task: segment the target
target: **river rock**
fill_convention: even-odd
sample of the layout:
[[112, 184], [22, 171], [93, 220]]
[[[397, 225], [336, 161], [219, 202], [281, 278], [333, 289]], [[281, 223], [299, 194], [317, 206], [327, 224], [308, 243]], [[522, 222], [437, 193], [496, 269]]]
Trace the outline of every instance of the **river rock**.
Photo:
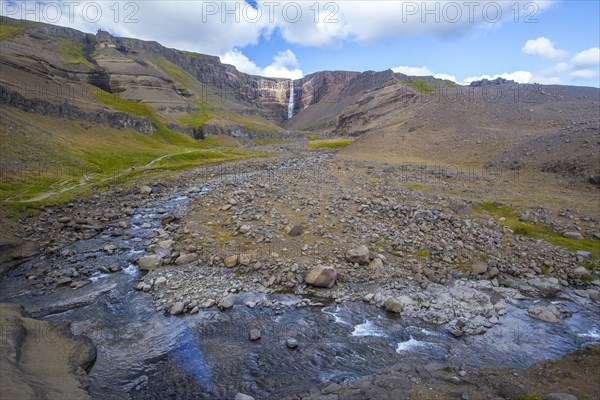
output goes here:
[[255, 400], [255, 398], [246, 394], [241, 393], [237, 393], [234, 400]]
[[574, 275], [576, 279], [581, 279], [585, 277], [591, 276], [589, 269], [588, 271], [585, 267], [579, 266], [581, 267], [577, 267], [573, 272]]
[[563, 308], [553, 304], [545, 306], [543, 305], [533, 305], [528, 308], [528, 314], [532, 317], [546, 322], [553, 323], [558, 323], [562, 319], [571, 315], [569, 311]]
[[228, 309], [232, 307], [234, 303], [233, 302], [233, 297], [230, 295], [224, 297], [219, 301], [218, 306], [221, 309]]
[[381, 275], [384, 271], [384, 266], [383, 261], [379, 258], [375, 258], [374, 260], [370, 262], [368, 267], [371, 272], [377, 275]]
[[197, 255], [193, 253], [183, 253], [176, 259], [175, 264], [178, 265], [183, 265], [188, 264], [195, 260], [197, 257]]
[[185, 304], [182, 302], [177, 302], [171, 307], [170, 312], [171, 315], [178, 315], [182, 313], [185, 307]]
[[292, 338], [288, 338], [286, 341], [286, 346], [291, 349], [294, 349], [298, 347], [298, 343], [296, 339]]
[[403, 311], [404, 307], [404, 305], [398, 298], [390, 297], [385, 301], [384, 306], [385, 309], [390, 312], [399, 314]]
[[224, 258], [224, 263], [227, 268], [232, 268], [236, 266], [238, 262], [239, 258], [238, 255], [230, 255], [230, 256]]
[[143, 270], [153, 270], [159, 267], [162, 263], [162, 259], [160, 256], [156, 255], [150, 255], [148, 256], [144, 256], [139, 259], [138, 259], [137, 263], [139, 268]]
[[258, 329], [254, 328], [250, 330], [249, 336], [251, 341], [256, 341], [260, 339], [261, 337], [261, 331]]
[[148, 195], [152, 192], [152, 188], [146, 185], [140, 187], [140, 194], [144, 195]]
[[370, 260], [370, 253], [366, 245], [362, 245], [355, 248], [351, 249], [346, 252], [346, 260], [351, 263], [369, 264]]
[[159, 286], [167, 283], [167, 278], [163, 276], [159, 276], [159, 277], [155, 279], [154, 284], [154, 286]]
[[478, 275], [486, 273], [488, 269], [488, 265], [487, 262], [483, 261], [477, 261], [472, 265], [471, 269], [472, 273]]
[[539, 291], [543, 296], [548, 297], [554, 297], [560, 292], [561, 288], [560, 282], [554, 277], [546, 278], [537, 277], [528, 281], [529, 285], [533, 287]]
[[334, 286], [336, 281], [337, 274], [334, 268], [329, 266], [316, 266], [305, 276], [305, 282], [313, 286], [326, 288], [330, 288]]

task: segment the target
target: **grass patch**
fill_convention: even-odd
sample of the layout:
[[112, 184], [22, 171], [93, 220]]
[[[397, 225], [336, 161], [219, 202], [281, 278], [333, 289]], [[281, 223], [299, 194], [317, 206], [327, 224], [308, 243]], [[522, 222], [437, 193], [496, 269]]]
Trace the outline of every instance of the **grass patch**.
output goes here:
[[519, 400], [542, 400], [542, 396], [540, 394], [533, 392], [535, 393], [528, 393], [523, 395], [519, 397]]
[[310, 149], [337, 149], [345, 147], [351, 144], [354, 141], [350, 139], [326, 139], [322, 140], [313, 140], [309, 141], [306, 147]]
[[429, 249], [422, 249], [415, 251], [413, 254], [414, 256], [419, 257], [427, 258], [430, 256], [430, 252]]
[[[546, 226], [540, 225], [536, 225], [518, 220], [519, 214], [512, 207], [495, 202], [488, 201], [479, 204], [474, 207], [474, 211], [478, 212], [485, 211], [495, 218], [500, 223], [511, 228], [514, 234], [531, 238], [544, 240], [554, 245], [564, 247], [572, 251], [583, 250], [591, 252], [593, 258], [600, 258], [600, 240], [586, 239], [581, 240], [565, 238], [559, 233]], [[499, 218], [505, 218], [501, 222]]]
[[303, 132], [307, 139], [315, 141], [318, 140], [322, 140], [322, 137], [319, 135], [313, 133], [307, 132]]
[[196, 79], [186, 71], [164, 58], [158, 58], [157, 62], [164, 71], [168, 75], [176, 82], [188, 89], [191, 84]]
[[22, 34], [29, 29], [36, 27], [38, 24], [30, 21], [18, 20], [9, 20], [5, 18], [0, 16], [0, 40], [3, 40], [12, 38]]
[[62, 62], [68, 65], [82, 65], [91, 69], [95, 66], [88, 61], [84, 56], [83, 46], [80, 44], [69, 40], [64, 38], [58, 38], [59, 46], [58, 55]]
[[423, 185], [418, 183], [402, 183], [402, 186], [410, 190], [419, 190], [423, 189]]
[[416, 79], [418, 80], [406, 81], [402, 81], [403, 83], [412, 89], [419, 93], [423, 94], [427, 94], [433, 92], [435, 89], [435, 85], [432, 84], [422, 79]]

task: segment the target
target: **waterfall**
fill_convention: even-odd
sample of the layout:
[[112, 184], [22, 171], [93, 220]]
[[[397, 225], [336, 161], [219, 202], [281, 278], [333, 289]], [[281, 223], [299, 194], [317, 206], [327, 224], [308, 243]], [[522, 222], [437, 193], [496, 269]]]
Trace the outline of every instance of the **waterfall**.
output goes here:
[[290, 93], [288, 105], [288, 119], [292, 118], [293, 117], [294, 109], [294, 89], [293, 80], [290, 80]]

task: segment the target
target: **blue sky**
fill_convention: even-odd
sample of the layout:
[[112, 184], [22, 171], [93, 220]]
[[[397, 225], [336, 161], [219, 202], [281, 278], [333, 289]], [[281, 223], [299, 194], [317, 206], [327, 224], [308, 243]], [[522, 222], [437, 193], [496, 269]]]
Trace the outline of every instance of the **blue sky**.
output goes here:
[[88, 32], [105, 29], [116, 35], [159, 41], [166, 46], [220, 56], [223, 62], [229, 63], [248, 73], [294, 79], [321, 70], [393, 70], [414, 75], [433, 75], [465, 84], [476, 78], [501, 76], [524, 83], [531, 82], [600, 86], [600, 1], [428, 1], [365, 0], [361, 1], [221, 1], [105, 1], [87, 2], [83, 0], [75, 6], [59, 2], [2, 2], [2, 15], [66, 25]]

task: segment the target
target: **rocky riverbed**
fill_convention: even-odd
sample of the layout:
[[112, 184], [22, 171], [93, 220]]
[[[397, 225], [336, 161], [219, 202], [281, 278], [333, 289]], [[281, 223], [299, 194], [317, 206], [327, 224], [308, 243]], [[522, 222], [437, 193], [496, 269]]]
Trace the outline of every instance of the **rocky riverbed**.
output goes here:
[[[59, 207], [48, 207], [34, 217], [22, 219], [22, 238], [29, 244], [26, 262], [13, 256], [16, 267], [1, 278], [2, 301], [20, 303], [35, 317], [70, 322], [74, 333], [91, 337], [98, 348], [98, 360], [87, 382], [92, 396], [144, 398], [160, 395], [190, 397], [201, 392], [205, 398], [226, 398], [242, 391], [260, 398], [286, 397], [341, 398], [362, 388], [342, 383], [369, 374], [369, 385], [374, 384], [381, 369], [384, 375], [402, 372], [401, 360], [407, 353], [438, 382], [455, 385], [467, 380], [461, 372], [490, 365], [524, 367], [598, 341], [600, 288], [597, 264], [586, 251], [574, 251], [516, 234], [490, 215], [476, 209], [477, 199], [465, 195], [473, 185], [486, 192], [486, 180], [452, 181], [431, 171], [416, 171], [392, 165], [340, 160], [330, 154], [278, 147], [276, 157], [201, 168], [167, 182], [148, 182], [132, 187], [123, 186]], [[595, 239], [600, 231], [598, 216], [575, 210], [552, 211], [538, 206], [520, 209], [522, 219], [544, 225], [567, 236]], [[421, 371], [392, 388], [408, 394], [424, 375]], [[384, 386], [373, 398], [394, 398]], [[436, 190], [420, 190], [425, 176]], [[534, 345], [520, 336], [543, 340]], [[320, 391], [330, 380], [339, 385]], [[178, 388], [164, 389], [176, 382]]]

